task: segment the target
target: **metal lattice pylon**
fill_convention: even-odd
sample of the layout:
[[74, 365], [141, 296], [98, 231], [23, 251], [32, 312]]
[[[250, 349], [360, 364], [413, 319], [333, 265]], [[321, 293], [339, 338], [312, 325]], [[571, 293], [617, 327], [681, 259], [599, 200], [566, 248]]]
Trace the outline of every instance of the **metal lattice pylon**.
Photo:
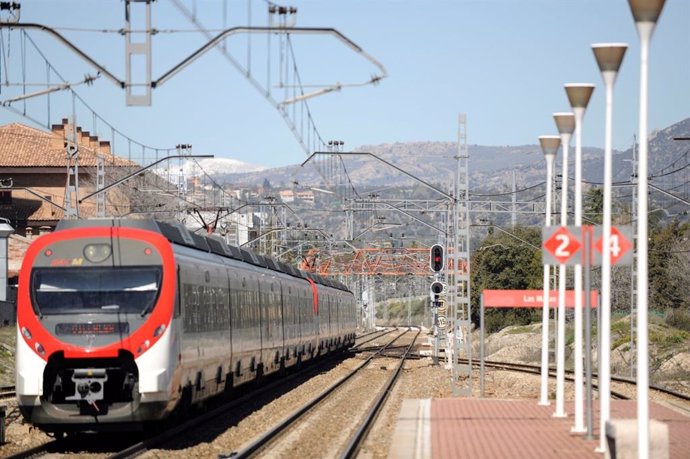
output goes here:
[[78, 162], [79, 158], [79, 149], [77, 141], [76, 128], [76, 117], [73, 117], [74, 123], [67, 133], [67, 138], [65, 142], [67, 165], [67, 179], [64, 198], [65, 216], [66, 219], [79, 219], [79, 166]]
[[[451, 370], [453, 396], [472, 396], [472, 357], [470, 283], [470, 265], [469, 252], [470, 237], [469, 204], [469, 157], [466, 130], [466, 114], [460, 114], [458, 120], [458, 148], [456, 157], [457, 167], [454, 183], [454, 195], [455, 199], [451, 211], [451, 217], [448, 221], [449, 225], [448, 241], [449, 253], [452, 265], [448, 270], [447, 280], [449, 289], [448, 296], [452, 322], [453, 338], [452, 346], [453, 350]], [[465, 363], [460, 363], [458, 359], [467, 359]]]
[[[150, 106], [152, 98], [152, 51], [151, 4], [152, 0], [125, 0], [125, 25], [123, 32], [125, 39], [126, 61], [125, 59], [126, 81], [125, 87], [126, 93], [126, 104], [132, 106]], [[132, 3], [139, 4], [143, 3], [145, 10], [145, 32], [133, 32], [131, 26], [132, 10]], [[133, 76], [133, 70], [139, 70], [139, 68], [134, 66], [133, 63], [135, 57], [143, 57], [144, 63], [144, 79], [141, 81], [141, 75], [135, 80]], [[134, 41], [133, 35], [144, 35], [143, 41]], [[135, 91], [135, 86], [140, 92]]]

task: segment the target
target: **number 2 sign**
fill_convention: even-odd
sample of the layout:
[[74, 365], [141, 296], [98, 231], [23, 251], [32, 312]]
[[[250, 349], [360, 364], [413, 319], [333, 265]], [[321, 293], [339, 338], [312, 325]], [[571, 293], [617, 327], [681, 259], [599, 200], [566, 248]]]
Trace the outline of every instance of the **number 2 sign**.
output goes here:
[[580, 237], [580, 227], [566, 227], [544, 228], [543, 233], [543, 255], [545, 260], [555, 260], [555, 262], [549, 261], [546, 264], [568, 264], [580, 262], [581, 256], [574, 257], [580, 251], [582, 244]]

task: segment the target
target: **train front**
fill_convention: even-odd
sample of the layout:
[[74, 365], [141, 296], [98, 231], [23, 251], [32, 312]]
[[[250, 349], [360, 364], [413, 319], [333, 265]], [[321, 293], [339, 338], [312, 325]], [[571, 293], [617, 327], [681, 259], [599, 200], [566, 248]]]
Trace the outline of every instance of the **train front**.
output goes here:
[[67, 228], [38, 238], [28, 249], [20, 272], [17, 313], [16, 389], [20, 410], [28, 421], [48, 432], [98, 431], [140, 428], [143, 421], [160, 419], [172, 409], [177, 391], [173, 381], [179, 353], [179, 341], [173, 327], [176, 281], [174, 256], [169, 243], [162, 235], [147, 229], [82, 222], [66, 223]]

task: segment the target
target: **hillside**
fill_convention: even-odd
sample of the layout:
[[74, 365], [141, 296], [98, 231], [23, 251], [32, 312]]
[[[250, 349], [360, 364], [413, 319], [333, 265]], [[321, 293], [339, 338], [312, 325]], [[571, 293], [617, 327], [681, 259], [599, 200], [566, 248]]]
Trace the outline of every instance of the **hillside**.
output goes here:
[[[477, 191], [509, 189], [511, 181], [512, 170], [516, 170], [518, 187], [528, 186], [543, 181], [545, 177], [545, 165], [539, 145], [509, 146], [490, 146], [470, 145], [470, 184], [479, 184]], [[436, 142], [430, 141], [371, 145], [366, 145], [353, 150], [357, 152], [369, 152], [426, 181], [434, 183], [447, 183], [456, 167], [454, 157], [457, 145], [451, 142]], [[250, 186], [267, 180], [275, 186], [289, 186], [295, 181], [316, 186], [322, 181], [315, 169], [309, 163], [302, 168], [298, 165], [247, 173], [219, 174], [218, 179], [235, 187]], [[343, 157], [344, 163], [355, 186], [403, 186], [412, 182], [405, 176], [370, 157]], [[584, 148], [583, 153], [584, 160], [593, 162], [602, 155], [602, 149]], [[592, 174], [597, 169], [593, 165]]]
[[[470, 187], [475, 193], [505, 191], [510, 191], [513, 171], [515, 171], [518, 189], [541, 183], [545, 178], [545, 165], [539, 145], [505, 146], [492, 146], [470, 145]], [[390, 143], [375, 145], [364, 145], [353, 150], [359, 152], [370, 152], [427, 182], [446, 185], [456, 166], [453, 157], [458, 146], [452, 142], [422, 142]], [[664, 175], [679, 167], [688, 165], [689, 142], [674, 141], [673, 137], [690, 135], [690, 117], [653, 134], [650, 139], [649, 160], [649, 170], [652, 175], [656, 174], [652, 181], [663, 187], [673, 184], [674, 174]], [[297, 165], [244, 173], [216, 173], [216, 179], [233, 187], [253, 187], [267, 180], [274, 186], [290, 186], [296, 181], [304, 185], [317, 186], [323, 184], [314, 167], [309, 163], [303, 167]], [[343, 157], [344, 164], [355, 187], [404, 187], [413, 182], [393, 169], [367, 156], [351, 157]], [[602, 148], [584, 147], [583, 152], [583, 179], [592, 182], [602, 182]], [[632, 173], [632, 160], [633, 152], [632, 147], [624, 151], [615, 151], [613, 156], [614, 182], [630, 181]], [[574, 162], [574, 146], [570, 146], [570, 161]], [[574, 170], [571, 165], [571, 178]]]

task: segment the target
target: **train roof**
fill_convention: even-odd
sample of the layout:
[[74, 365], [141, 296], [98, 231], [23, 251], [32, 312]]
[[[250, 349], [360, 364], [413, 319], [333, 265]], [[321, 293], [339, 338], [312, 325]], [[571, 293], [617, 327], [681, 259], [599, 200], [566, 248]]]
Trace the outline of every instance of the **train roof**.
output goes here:
[[227, 244], [224, 239], [216, 235], [200, 235], [190, 231], [182, 224], [178, 222], [166, 222], [148, 219], [76, 219], [74, 220], [61, 220], [56, 227], [56, 231], [74, 228], [91, 227], [132, 227], [151, 231], [161, 234], [172, 243], [215, 254], [224, 257], [238, 260], [250, 264], [290, 275], [299, 278], [308, 278], [319, 284], [342, 290], [350, 291], [344, 284], [336, 280], [310, 272], [302, 271], [295, 267], [276, 259], [255, 253], [248, 249]]

